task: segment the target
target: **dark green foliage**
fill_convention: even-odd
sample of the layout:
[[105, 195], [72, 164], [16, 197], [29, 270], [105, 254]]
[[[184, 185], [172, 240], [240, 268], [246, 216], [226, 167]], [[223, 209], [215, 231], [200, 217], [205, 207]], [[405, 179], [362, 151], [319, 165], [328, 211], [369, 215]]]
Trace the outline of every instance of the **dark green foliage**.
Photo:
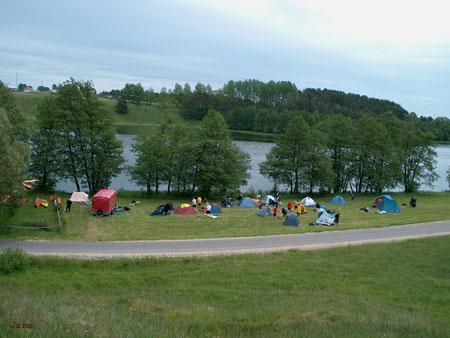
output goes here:
[[128, 113], [128, 105], [126, 100], [124, 96], [122, 95], [120, 95], [117, 100], [117, 103], [115, 109], [116, 113], [124, 115]]
[[144, 89], [140, 83], [136, 84], [127, 83], [123, 89], [122, 88], [121, 94], [125, 99], [130, 101], [136, 104], [140, 104], [144, 99], [145, 94]]
[[197, 190], [207, 195], [211, 192], [222, 192], [235, 189], [246, 182], [246, 174], [249, 163], [248, 155], [239, 150], [232, 142], [227, 126], [223, 118], [219, 113], [211, 111], [204, 118], [199, 129], [186, 127], [177, 122], [176, 116], [173, 120], [169, 119], [160, 125], [158, 132], [140, 139], [136, 144], [133, 150], [137, 157], [136, 164], [129, 169], [131, 178], [138, 184], [145, 187], [148, 193], [153, 189], [158, 192], [161, 183], [167, 184], [168, 194], [174, 186], [178, 192], [193, 192]]
[[8, 274], [16, 272], [24, 271], [30, 264], [30, 259], [25, 253], [22, 249], [17, 248], [15, 249], [9, 248], [0, 253], [0, 272], [3, 274]]
[[37, 90], [40, 92], [43, 92], [50, 91], [50, 88], [48, 87], [42, 86], [38, 86]]
[[54, 176], [73, 180], [79, 191], [81, 187], [81, 183], [85, 182], [90, 192], [94, 193], [101, 188], [108, 186], [112, 177], [120, 172], [120, 166], [123, 162], [121, 144], [116, 140], [112, 122], [112, 116], [102, 108], [91, 82], [76, 81], [72, 79], [58, 86], [58, 93], [54, 96], [50, 97], [39, 106], [40, 114], [38, 129], [34, 136], [32, 164], [31, 168], [36, 174], [45, 179], [46, 185], [50, 185]]

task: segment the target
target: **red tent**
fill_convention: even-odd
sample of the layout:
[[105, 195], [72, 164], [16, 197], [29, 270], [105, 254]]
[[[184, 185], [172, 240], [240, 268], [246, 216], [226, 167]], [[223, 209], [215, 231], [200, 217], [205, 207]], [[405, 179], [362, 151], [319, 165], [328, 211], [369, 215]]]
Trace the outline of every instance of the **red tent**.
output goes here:
[[117, 191], [110, 189], [101, 189], [93, 196], [92, 201], [92, 206], [91, 211], [96, 214], [101, 214], [106, 215], [111, 214], [113, 210], [116, 206], [117, 200]]
[[195, 215], [196, 212], [194, 208], [190, 207], [183, 208], [179, 206], [179, 207], [176, 208], [175, 213], [175, 214], [182, 215]]

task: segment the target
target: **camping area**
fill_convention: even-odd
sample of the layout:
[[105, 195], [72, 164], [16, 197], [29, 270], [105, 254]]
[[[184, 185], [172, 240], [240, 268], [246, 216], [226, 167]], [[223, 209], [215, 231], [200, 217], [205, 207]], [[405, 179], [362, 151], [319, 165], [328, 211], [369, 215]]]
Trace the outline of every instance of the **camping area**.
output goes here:
[[41, 1], [1, 1], [0, 14], [0, 338], [225, 337], [312, 337], [397, 338], [450, 337], [450, 47], [449, 3], [441, 0], [416, 1], [194, 0], [142, 1], [45, 0]]

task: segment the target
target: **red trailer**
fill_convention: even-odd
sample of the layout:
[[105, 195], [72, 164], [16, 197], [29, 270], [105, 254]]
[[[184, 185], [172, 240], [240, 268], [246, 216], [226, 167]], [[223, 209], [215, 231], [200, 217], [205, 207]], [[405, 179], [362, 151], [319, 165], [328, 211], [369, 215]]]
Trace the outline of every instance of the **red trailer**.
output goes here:
[[117, 191], [110, 189], [101, 189], [93, 196], [92, 201], [92, 206], [91, 210], [94, 214], [99, 215], [107, 215], [111, 214], [117, 203]]

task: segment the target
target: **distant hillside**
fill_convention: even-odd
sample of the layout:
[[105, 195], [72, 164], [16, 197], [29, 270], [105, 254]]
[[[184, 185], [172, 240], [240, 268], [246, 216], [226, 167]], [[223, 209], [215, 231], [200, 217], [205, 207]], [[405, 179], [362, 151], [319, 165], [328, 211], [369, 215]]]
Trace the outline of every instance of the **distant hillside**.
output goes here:
[[[417, 121], [421, 130], [433, 133], [435, 141], [450, 142], [450, 120], [446, 118], [417, 117], [394, 102], [330, 89], [310, 89], [298, 90], [295, 85], [289, 82], [270, 82], [266, 83], [256, 80], [230, 81], [222, 89], [213, 91], [209, 85], [197, 84], [193, 90], [187, 85], [176, 85], [174, 89], [161, 93], [145, 91], [140, 87], [142, 93], [140, 104], [132, 103], [129, 99], [127, 115], [120, 115], [115, 112], [116, 98], [108, 98], [108, 92], [102, 92], [100, 99], [106, 109], [113, 113], [116, 128], [119, 133], [133, 134], [144, 133], [155, 129], [165, 117], [171, 114], [179, 114], [186, 123], [196, 123], [204, 117], [210, 108], [223, 114], [232, 132], [234, 138], [253, 140], [273, 140], [275, 135], [282, 132], [294, 116], [301, 116], [313, 127], [329, 115], [341, 114], [350, 118], [354, 121], [368, 115], [376, 117], [385, 114], [392, 114], [400, 120], [412, 119]], [[33, 121], [36, 106], [45, 95], [53, 95], [49, 93], [14, 93], [15, 98], [20, 109]], [[110, 92], [116, 97], [121, 93], [117, 89]]]

